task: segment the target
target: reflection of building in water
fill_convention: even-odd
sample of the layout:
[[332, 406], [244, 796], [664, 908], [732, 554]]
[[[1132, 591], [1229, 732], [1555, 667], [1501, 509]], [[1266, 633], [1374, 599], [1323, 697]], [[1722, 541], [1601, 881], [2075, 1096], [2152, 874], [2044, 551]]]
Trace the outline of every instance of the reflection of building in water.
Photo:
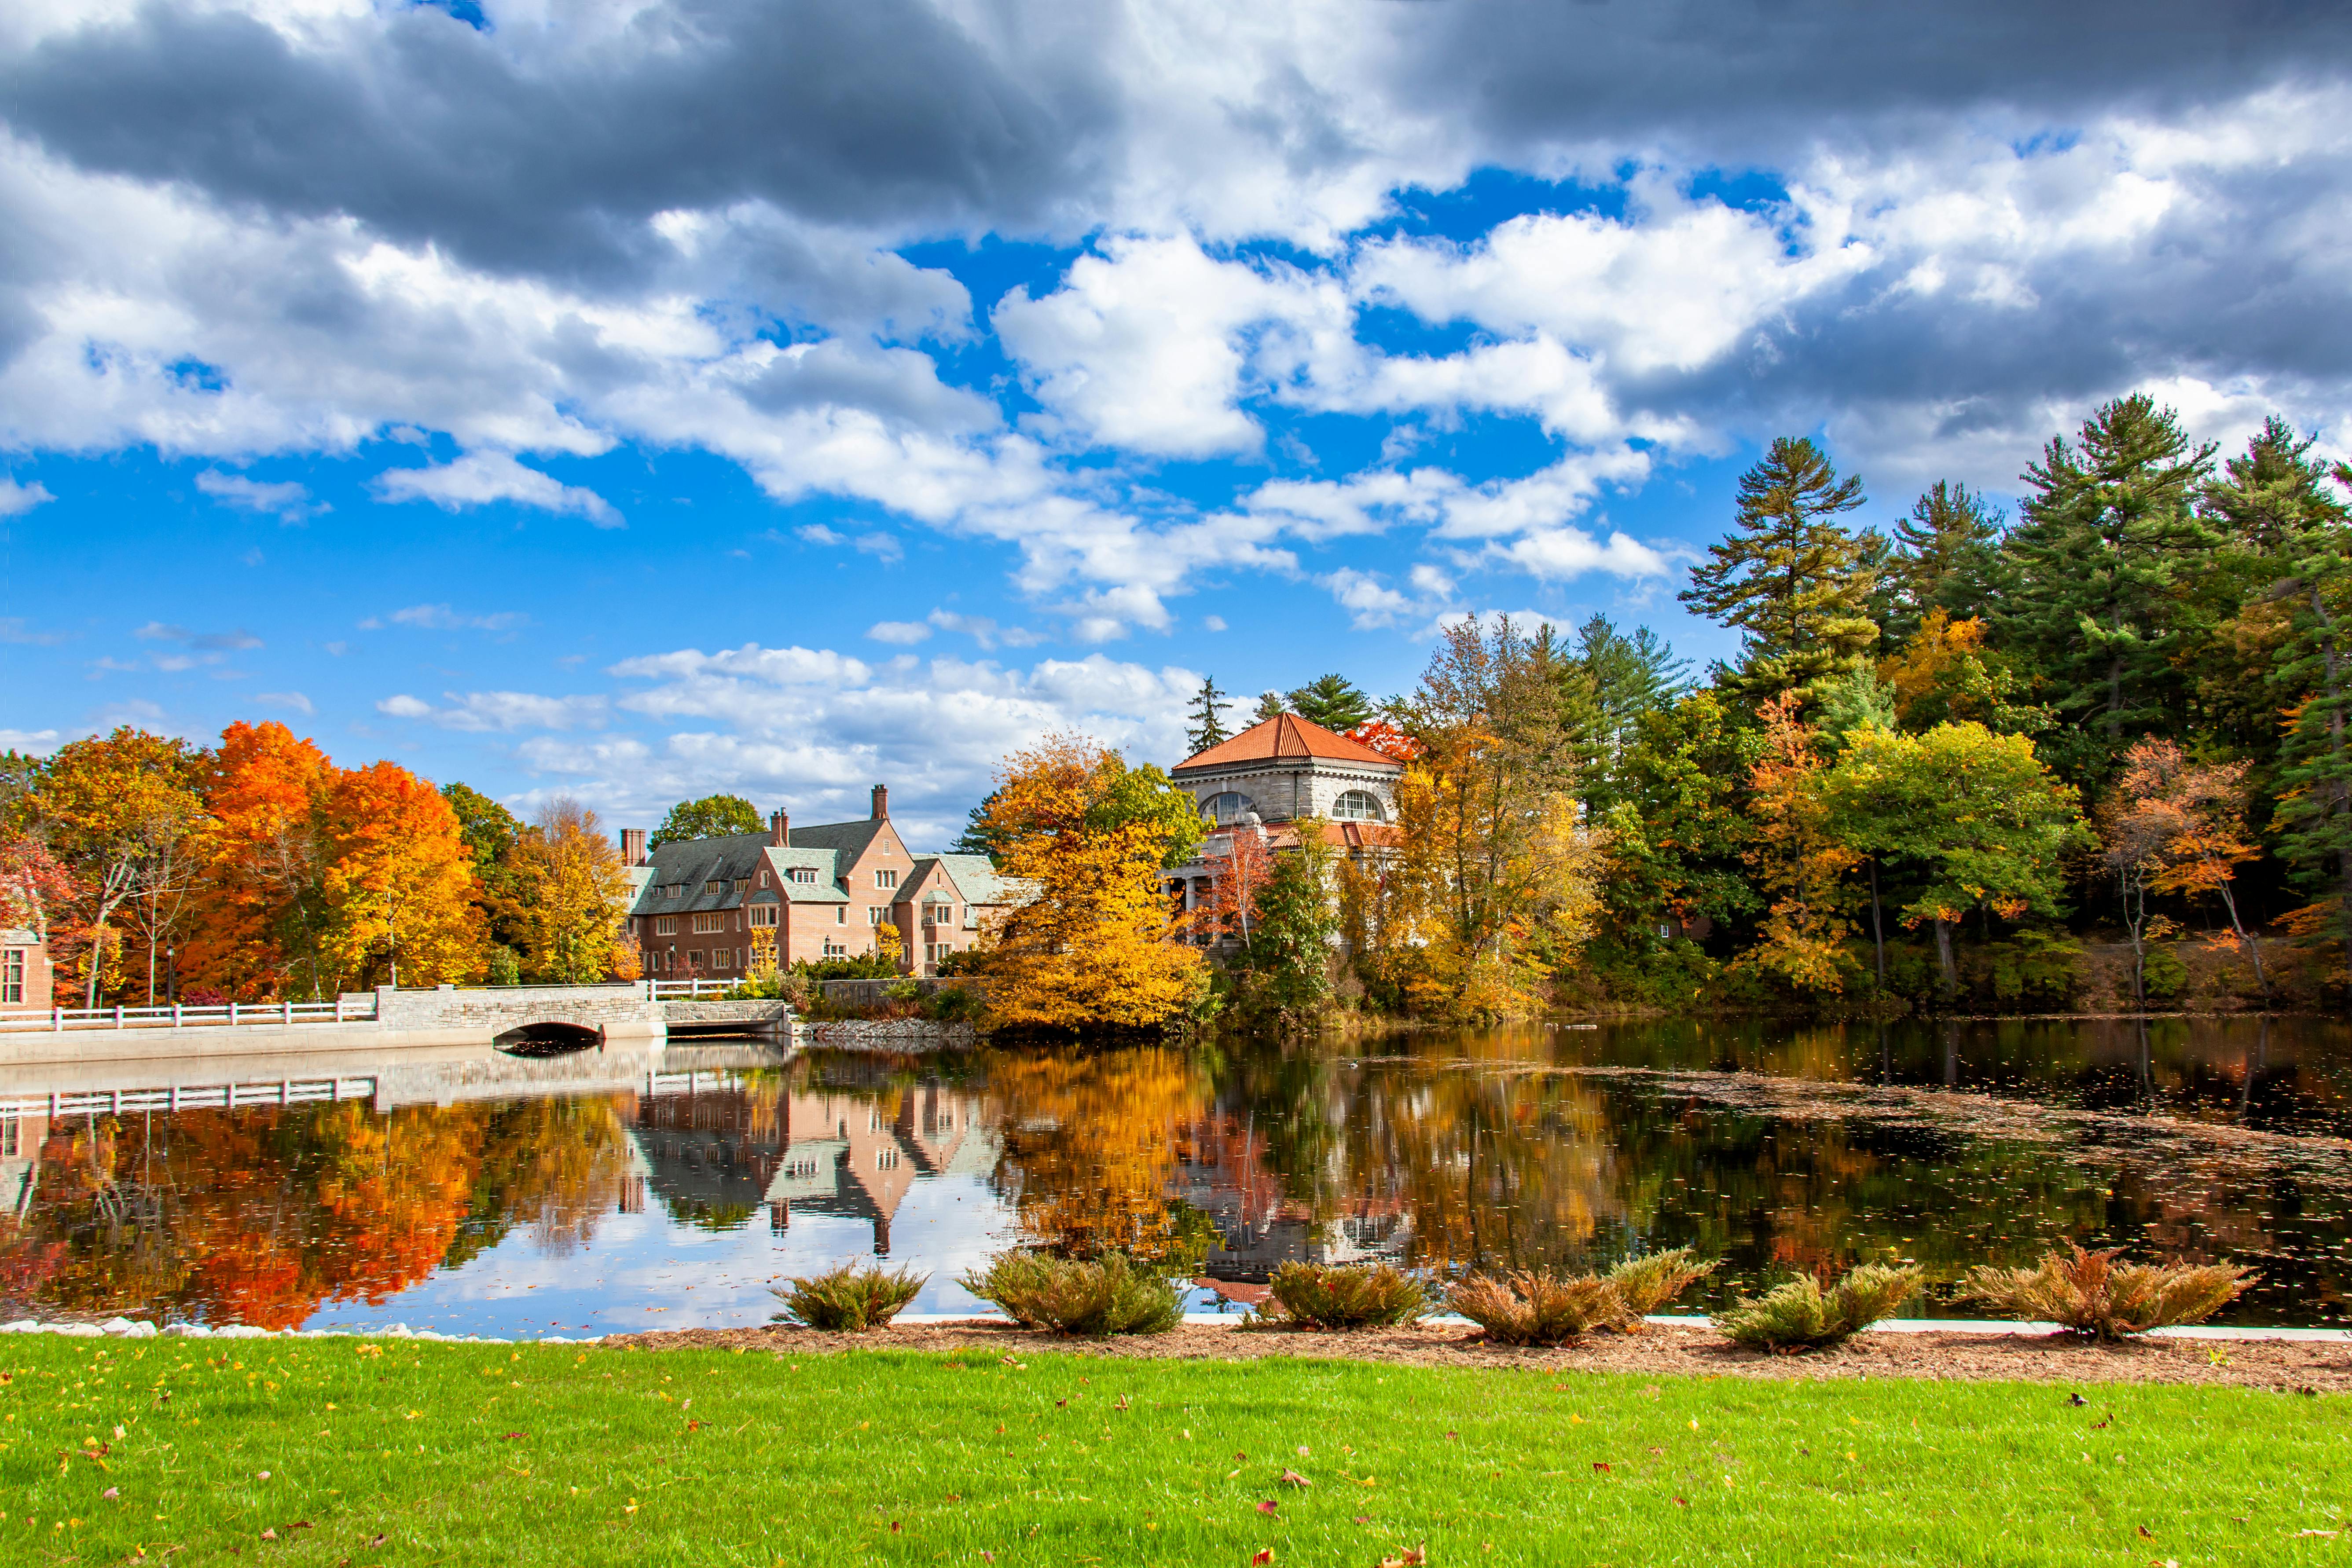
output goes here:
[[37, 1187], [42, 1145], [47, 1134], [48, 1119], [45, 1114], [28, 1113], [15, 1115], [0, 1115], [0, 1205], [20, 1220], [29, 1212]]
[[985, 1176], [997, 1160], [997, 1140], [974, 1124], [978, 1101], [931, 1078], [913, 1084], [888, 1084], [876, 1071], [874, 1084], [823, 1083], [791, 1090], [780, 1080], [742, 1080], [730, 1074], [699, 1075], [687, 1092], [656, 1094], [640, 1101], [635, 1135], [654, 1194], [677, 1217], [715, 1228], [733, 1228], [766, 1204], [772, 1229], [784, 1230], [793, 1211], [861, 1218], [872, 1222], [876, 1255], [889, 1255], [891, 1218], [917, 1177], [947, 1173]]
[[1176, 1139], [1177, 1168], [1171, 1196], [1210, 1217], [1220, 1238], [1204, 1260], [1203, 1276], [1215, 1281], [1264, 1281], [1286, 1260], [1343, 1264], [1380, 1258], [1402, 1262], [1412, 1233], [1411, 1215], [1402, 1199], [1359, 1199], [1349, 1209], [1321, 1222], [1308, 1207], [1291, 1200], [1266, 1166], [1262, 1142], [1250, 1125], [1231, 1116], [1217, 1116], [1181, 1125]]

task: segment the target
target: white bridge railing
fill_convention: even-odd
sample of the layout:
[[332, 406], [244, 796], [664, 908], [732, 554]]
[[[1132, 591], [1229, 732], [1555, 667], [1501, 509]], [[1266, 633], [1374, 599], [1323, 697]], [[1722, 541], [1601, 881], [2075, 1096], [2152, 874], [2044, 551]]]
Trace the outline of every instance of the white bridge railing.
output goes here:
[[376, 1021], [376, 1000], [373, 995], [354, 995], [329, 1002], [233, 1003], [215, 1007], [167, 1006], [86, 1009], [52, 1009], [46, 1012], [0, 1013], [0, 1033], [100, 1030], [130, 1030], [335, 1024]]
[[695, 980], [646, 980], [651, 999], [719, 998], [740, 986], [741, 981], [698, 979]]

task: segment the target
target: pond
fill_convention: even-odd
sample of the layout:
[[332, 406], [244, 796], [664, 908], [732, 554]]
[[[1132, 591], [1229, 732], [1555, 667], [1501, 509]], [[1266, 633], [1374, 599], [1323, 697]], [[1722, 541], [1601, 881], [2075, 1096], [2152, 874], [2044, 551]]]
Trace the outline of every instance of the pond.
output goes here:
[[1799, 1269], [1910, 1258], [1948, 1281], [1976, 1262], [2025, 1262], [2056, 1239], [2255, 1263], [2264, 1282], [2231, 1310], [2235, 1322], [2315, 1325], [2352, 1322], [2352, 1030], [2329, 1019], [1808, 1026], [1718, 1021], [1521, 1029], [1076, 1052], [995, 1050], [919, 1058], [688, 1044], [610, 1071], [587, 1090], [521, 1063], [476, 1073], [437, 1100], [390, 1093], [340, 1103], [0, 1117], [0, 1312], [10, 1317], [147, 1315], [161, 1320], [538, 1336], [764, 1322], [773, 1282], [852, 1257], [880, 1257], [931, 1275], [915, 1311], [958, 1312], [978, 1305], [953, 1281], [994, 1249], [1033, 1239], [1136, 1248], [1174, 1259], [1213, 1304], [1220, 1283], [1261, 1281], [1281, 1260], [1385, 1258], [1440, 1274], [1501, 1265], [1605, 1266], [1633, 1251], [1690, 1243], [1725, 1266], [1689, 1311]]

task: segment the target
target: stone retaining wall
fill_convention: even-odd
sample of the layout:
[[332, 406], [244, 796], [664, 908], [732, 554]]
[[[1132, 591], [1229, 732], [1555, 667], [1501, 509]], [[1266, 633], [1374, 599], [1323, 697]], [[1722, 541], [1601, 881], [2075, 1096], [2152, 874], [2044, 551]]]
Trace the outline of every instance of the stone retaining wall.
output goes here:
[[978, 1031], [971, 1023], [916, 1019], [861, 1020], [853, 1019], [803, 1023], [794, 1030], [795, 1043], [807, 1048], [908, 1052], [970, 1049], [978, 1044]]

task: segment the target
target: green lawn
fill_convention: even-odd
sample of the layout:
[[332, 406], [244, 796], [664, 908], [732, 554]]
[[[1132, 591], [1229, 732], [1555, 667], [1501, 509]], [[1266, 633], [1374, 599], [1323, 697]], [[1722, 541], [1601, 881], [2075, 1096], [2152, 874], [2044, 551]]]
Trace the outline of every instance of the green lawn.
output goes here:
[[1431, 1564], [2339, 1563], [2352, 1548], [2340, 1522], [2352, 1509], [2352, 1407], [2335, 1400], [2239, 1391], [2094, 1386], [2079, 1409], [2055, 1385], [1666, 1379], [1264, 1361], [1241, 1364], [1106, 1360], [1031, 1351], [1024, 1363], [885, 1352], [814, 1357], [361, 1341], [120, 1342], [26, 1336], [0, 1341], [0, 1563], [150, 1561], [306, 1564], [993, 1563], [1244, 1564], [1267, 1548], [1275, 1563], [1372, 1565], [1425, 1542]]

